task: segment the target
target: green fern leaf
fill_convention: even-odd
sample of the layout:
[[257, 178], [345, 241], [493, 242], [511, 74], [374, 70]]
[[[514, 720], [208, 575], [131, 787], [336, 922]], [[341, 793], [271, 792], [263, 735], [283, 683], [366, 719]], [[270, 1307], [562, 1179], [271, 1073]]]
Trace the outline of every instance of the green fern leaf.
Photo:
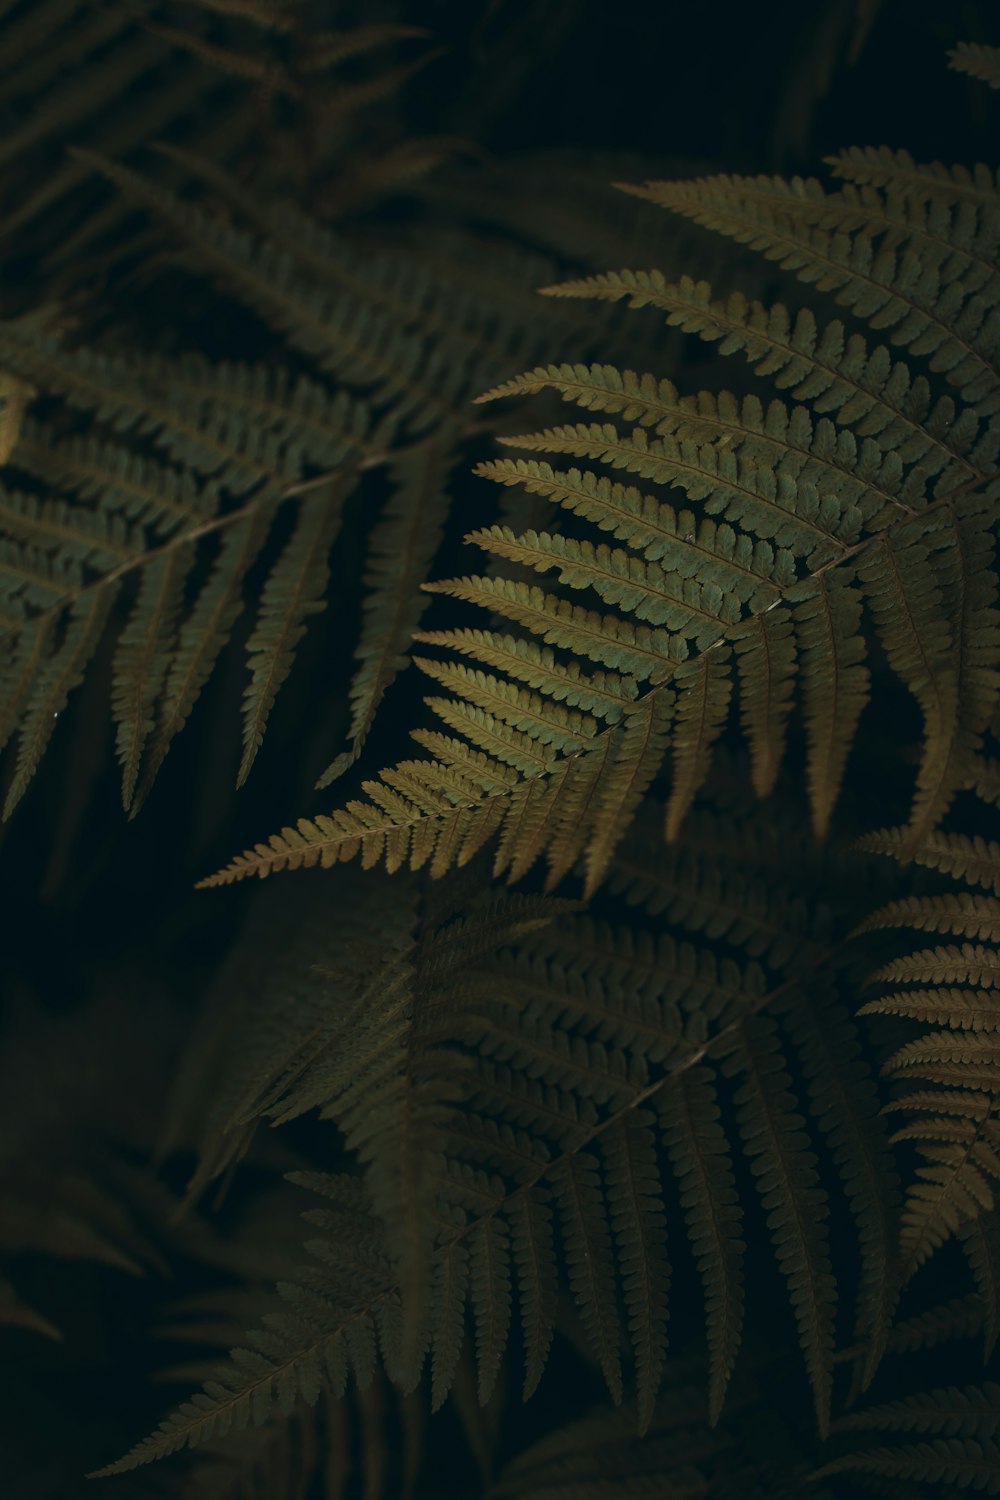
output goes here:
[[892, 1315], [897, 1301], [899, 1272], [893, 1239], [900, 1195], [898, 1177], [878, 1110], [878, 1094], [845, 1010], [833, 1000], [817, 1005], [814, 979], [806, 992], [798, 991], [784, 1009], [785, 1025], [801, 1061], [814, 1115], [821, 1132], [828, 1140], [857, 1224], [861, 1271], [855, 1318], [855, 1337], [866, 1342], [867, 1351], [859, 1379], [862, 1390], [870, 1384], [887, 1345]]
[[[932, 367], [942, 371], [966, 401], [975, 402], [995, 391], [995, 379], [989, 367], [989, 336], [985, 325], [1000, 289], [995, 286], [991, 297], [974, 300], [978, 287], [966, 290], [953, 271], [913, 254], [875, 246], [869, 232], [852, 236], [812, 226], [809, 212], [796, 213], [803, 200], [817, 202], [823, 191], [814, 183], [720, 177], [672, 184], [656, 183], [626, 189], [748, 245], [826, 292], [877, 328], [890, 328], [892, 341], [932, 354]], [[954, 306], [963, 295], [972, 304], [960, 332]]]
[[896, 831], [887, 831], [864, 836], [858, 843], [859, 848], [869, 852], [890, 855], [897, 858], [912, 857], [916, 863], [968, 882], [1000, 896], [1000, 846], [980, 837], [941, 832], [932, 833], [909, 857], [909, 845], [904, 835]]
[[614, 759], [603, 773], [584, 857], [584, 899], [590, 899], [602, 883], [612, 862], [617, 844], [630, 823], [663, 760], [675, 701], [672, 694], [662, 691], [647, 696], [626, 714], [615, 748]]

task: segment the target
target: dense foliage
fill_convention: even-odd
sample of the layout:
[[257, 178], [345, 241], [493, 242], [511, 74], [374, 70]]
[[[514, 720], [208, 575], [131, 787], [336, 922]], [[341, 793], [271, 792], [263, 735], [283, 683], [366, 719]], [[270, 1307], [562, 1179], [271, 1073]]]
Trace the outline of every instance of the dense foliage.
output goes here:
[[[625, 9], [619, 45], [590, 6], [392, 8], [293, 0], [16, 0], [0, 8], [6, 218], [0, 243], [0, 709], [8, 918], [0, 1220], [0, 1327], [8, 1373], [2, 1449], [11, 1494], [156, 1497], [709, 1497], [1000, 1492], [1000, 1388], [991, 1378], [1000, 1321], [1000, 641], [1000, 178], [984, 164], [1000, 52], [931, 1], [908, 13], [913, 57], [897, 72], [901, 7], [843, 0], [782, 12], [787, 47], [752, 49], [735, 6], [663, 129], [644, 46], [697, 38], [698, 20]], [[566, 128], [598, 96], [622, 100], [623, 131]], [[729, 112], [677, 139], [710, 78]], [[860, 112], [881, 139], [834, 149]], [[544, 110], [560, 65], [572, 107]]]

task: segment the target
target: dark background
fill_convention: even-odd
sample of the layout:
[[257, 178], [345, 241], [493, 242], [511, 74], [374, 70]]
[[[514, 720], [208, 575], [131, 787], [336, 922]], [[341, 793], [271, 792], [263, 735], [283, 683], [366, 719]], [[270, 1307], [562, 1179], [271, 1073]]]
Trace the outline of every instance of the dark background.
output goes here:
[[[141, 1162], [155, 1128], [156, 1104], [171, 1075], [177, 1048], [254, 896], [253, 888], [195, 895], [192, 882], [285, 822], [331, 803], [310, 787], [343, 728], [343, 708], [325, 698], [326, 653], [344, 653], [353, 628], [337, 605], [311, 634], [273, 718], [268, 740], [245, 790], [232, 790], [238, 756], [234, 726], [244, 667], [238, 650], [229, 653], [136, 823], [121, 813], [106, 705], [108, 654], [70, 712], [28, 797], [0, 836], [6, 1061], [4, 1117], [9, 1140], [35, 1153], [34, 1118], [49, 1109], [57, 1122], [43, 1139], [46, 1150], [73, 1154], [101, 1135], [108, 1112]], [[407, 131], [458, 137], [483, 164], [541, 151], [608, 152], [702, 170], [820, 172], [823, 153], [856, 143], [906, 147], [917, 159], [969, 162], [995, 159], [990, 93], [945, 67], [945, 50], [960, 40], [1000, 41], [997, 7], [974, 0], [896, 0], [858, 5], [842, 0], [677, 4], [667, 0], [547, 0], [540, 4], [430, 0], [398, 7], [345, 6], [337, 25], [388, 16], [427, 26], [441, 53], [406, 89], [400, 112]], [[165, 1397], [144, 1378], [163, 1357], [142, 1338], [156, 1290], [108, 1272], [23, 1265], [21, 1279], [69, 1330], [64, 1344], [39, 1351], [30, 1334], [8, 1336], [7, 1371], [30, 1367], [29, 1381], [7, 1375], [8, 1432], [0, 1441], [0, 1492], [14, 1500], [76, 1495], [80, 1466], [109, 1457], [159, 1416]], [[398, 757], [421, 691], [409, 676], [393, 690], [366, 756], [364, 772]], [[338, 555], [339, 587], [356, 579], [361, 544], [347, 535]], [[24, 1452], [46, 1452], [43, 1476], [2, 1485], [4, 1450], [15, 1474], [28, 1475]], [[59, 1132], [75, 1087], [86, 1097], [72, 1141]], [[460, 483], [456, 502], [473, 525], [482, 487]], [[871, 28], [856, 47], [858, 13], [868, 14]]]

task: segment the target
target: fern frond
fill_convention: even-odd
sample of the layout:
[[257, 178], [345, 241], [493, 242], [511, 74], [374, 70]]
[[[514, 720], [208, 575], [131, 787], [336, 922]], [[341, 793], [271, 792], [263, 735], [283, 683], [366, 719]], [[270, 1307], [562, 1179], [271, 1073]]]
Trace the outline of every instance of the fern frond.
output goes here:
[[[95, 1472], [100, 1475], [125, 1472], [180, 1450], [251, 1426], [262, 1426], [278, 1414], [287, 1415], [298, 1400], [314, 1406], [324, 1388], [340, 1398], [352, 1372], [363, 1390], [371, 1381], [378, 1335], [376, 1313], [391, 1293], [391, 1276], [379, 1249], [354, 1213], [348, 1221], [355, 1234], [350, 1237], [332, 1215], [320, 1221], [321, 1227], [341, 1230], [332, 1243], [352, 1272], [353, 1290], [334, 1307], [309, 1289], [290, 1283], [281, 1288], [287, 1309], [272, 1315], [267, 1328], [255, 1337], [250, 1347], [232, 1352], [230, 1367], [162, 1424], [158, 1431], [117, 1462]], [[321, 1259], [330, 1252], [323, 1240], [306, 1246]]]
[[988, 1362], [994, 1350], [1000, 1329], [1000, 1258], [998, 1232], [999, 1225], [996, 1214], [985, 1214], [964, 1225], [960, 1232], [962, 1247], [974, 1281], [980, 1306], [983, 1312], [983, 1363]]
[[531, 640], [482, 630], [415, 632], [414, 640], [422, 644], [441, 646], [474, 658], [519, 680], [553, 700], [602, 718], [616, 724], [638, 696], [638, 685], [634, 679], [608, 672], [584, 673], [575, 661], [564, 662], [551, 650]]
[[[775, 782], [801, 680], [813, 825], [825, 832], [871, 687], [866, 648], [872, 635], [922, 711], [922, 746], [905, 846], [912, 852], [927, 841], [972, 773], [1000, 691], [997, 600], [993, 571], [998, 433], [991, 422], [998, 386], [988, 361], [1000, 290], [985, 274], [978, 216], [915, 206], [906, 193], [865, 187], [831, 195], [814, 183], [719, 178], [692, 184], [653, 184], [639, 193], [754, 245], [854, 308], [907, 349], [905, 362], [809, 315], [714, 299], [692, 281], [671, 286], [657, 273], [623, 273], [552, 289], [563, 294], [654, 303], [679, 325], [746, 353], [760, 375], [793, 392], [803, 405], [706, 393], [682, 397], [670, 382], [597, 364], [545, 365], [493, 388], [492, 397], [551, 390], [605, 419], [503, 440], [535, 454], [564, 454], [596, 466], [561, 469], [535, 457], [488, 462], [478, 472], [507, 486], [519, 483], [574, 518], [569, 533], [493, 525], [468, 538], [515, 569], [554, 573], [571, 598], [496, 574], [431, 585], [432, 590], [488, 610], [559, 651], [675, 695], [662, 744], [674, 767], [667, 836], [674, 837], [706, 777], [734, 697], [762, 796]], [[548, 784], [518, 792], [509, 814], [483, 804], [456, 812], [455, 847], [504, 826], [496, 870], [517, 878], [547, 849], [566, 847], [556, 803], [609, 754], [610, 726], [593, 729], [593, 755], [570, 740], [555, 759], [532, 757], [469, 709], [431, 704], [473, 746]], [[404, 861], [417, 844], [414, 804], [378, 790], [368, 833], [333, 856], [324, 824], [302, 826], [303, 863], [392, 847]], [[538, 674], [532, 690], [553, 695], [552, 720], [577, 733], [563, 688]], [[959, 391], [936, 399], [916, 361], [924, 355]], [[436, 636], [470, 658], [473, 638], [499, 663], [491, 635]], [[224, 878], [271, 866], [260, 845]], [[634, 473], [655, 487], [649, 494], [600, 470]], [[684, 490], [691, 509], [675, 510], [656, 490]], [[577, 533], [584, 525], [614, 536], [616, 546]], [[443, 847], [444, 825], [419, 840]], [[594, 809], [588, 792], [575, 811]], [[464, 671], [448, 679], [462, 692]], [[557, 856], [552, 871], [575, 863]]]
[[72, 542], [98, 541], [109, 546], [115, 563], [142, 549], [133, 533], [121, 529], [120, 517], [149, 526], [154, 535], [167, 537], [183, 525], [193, 526], [212, 518], [220, 509], [221, 497], [216, 483], [200, 481], [194, 472], [162, 465], [128, 449], [93, 439], [76, 439], [54, 444], [47, 429], [27, 421], [13, 455], [13, 464], [47, 483], [98, 504], [97, 517], [88, 509], [58, 501], [38, 501], [32, 496], [14, 497], [5, 505], [4, 526], [13, 533]]
[[[371, 446], [371, 419], [364, 407], [306, 380], [292, 381], [280, 372], [230, 365], [216, 371], [202, 360], [163, 361], [63, 350], [53, 337], [6, 324], [9, 358], [32, 366], [39, 387], [61, 395], [122, 432], [146, 435], [180, 460], [176, 469], [94, 434], [54, 443], [50, 427], [25, 420], [11, 454], [11, 464], [64, 492], [59, 500], [3, 491], [0, 521], [9, 535], [6, 570], [17, 607], [6, 623], [8, 633], [24, 629], [33, 609], [57, 613], [104, 579], [110, 587], [131, 573], [137, 574], [136, 602], [115, 657], [113, 695], [125, 808], [133, 813], [144, 799], [174, 736], [188, 717], [244, 604], [243, 578], [262, 550], [279, 503], [295, 499], [299, 518], [286, 549], [274, 564], [264, 590], [261, 619], [250, 641], [252, 682], [245, 701], [245, 749], [239, 780], [245, 778], [304, 624], [324, 589], [326, 548], [333, 539], [339, 504], [379, 450]], [[189, 607], [189, 581], [215, 548], [211, 571]], [[6, 710], [13, 720], [26, 708], [14, 678]], [[332, 472], [337, 503], [316, 499], [317, 486], [329, 491]], [[312, 465], [334, 465], [320, 481], [305, 477]]]
[[861, 1269], [855, 1317], [855, 1337], [868, 1345], [859, 1383], [863, 1390], [870, 1382], [886, 1348], [898, 1294], [899, 1275], [894, 1238], [900, 1194], [898, 1176], [886, 1136], [877, 1123], [878, 1094], [847, 1013], [832, 996], [817, 1004], [815, 982], [805, 991], [798, 991], [784, 1009], [785, 1026], [796, 1048], [819, 1129], [828, 1141], [856, 1221]]
[[986, 1380], [981, 1387], [947, 1388], [925, 1393], [864, 1411], [850, 1414], [837, 1422], [838, 1430], [879, 1430], [892, 1429], [958, 1436], [988, 1435], [995, 1429], [998, 1419], [997, 1407], [1000, 1387]]
[[815, 908], [802, 892], [790, 892], [774, 880], [774, 866], [783, 873], [793, 850], [796, 867], [805, 866], [807, 857], [789, 829], [783, 829], [778, 859], [761, 870], [750, 857], [749, 840], [736, 867], [726, 858], [730, 842], [726, 823], [702, 810], [686, 822], [679, 845], [665, 848], [659, 830], [662, 823], [661, 810], [653, 803], [643, 827], [633, 827], [615, 853], [608, 889], [632, 906], [640, 906], [651, 915], [678, 924], [713, 941], [724, 941], [782, 973], [828, 947], [831, 938], [829, 914]]
[[835, 542], [850, 543], [856, 539], [861, 516], [856, 507], [828, 503], [807, 476], [799, 488], [798, 462], [780, 463], [773, 469], [729, 450], [728, 443], [676, 438], [670, 435], [650, 439], [641, 426], [626, 434], [611, 423], [579, 423], [556, 427], [537, 434], [503, 438], [505, 442], [522, 448], [596, 460], [662, 484], [681, 485], [692, 501], [704, 503], [708, 515], [717, 515], [782, 548], [790, 548], [818, 563], [837, 555]]
[[614, 1292], [612, 1243], [598, 1161], [592, 1154], [580, 1153], [565, 1157], [551, 1176], [564, 1239], [567, 1274], [591, 1346], [600, 1365], [613, 1400], [618, 1404], [622, 1398], [621, 1347], [622, 1338]]
[[675, 701], [671, 694], [650, 694], [634, 708], [627, 711], [621, 728], [615, 732], [614, 757], [603, 773], [589, 829], [590, 835], [584, 854], [584, 899], [590, 899], [602, 883], [611, 865], [616, 847], [646, 794], [662, 762]]
[[935, 1347], [950, 1340], [973, 1336], [981, 1330], [983, 1323], [982, 1305], [974, 1292], [940, 1304], [909, 1318], [897, 1321], [889, 1335], [889, 1348], [896, 1353], [910, 1353]]
[[666, 1222], [652, 1126], [655, 1117], [647, 1112], [638, 1111], [603, 1136], [602, 1147], [608, 1183], [608, 1200], [614, 1241], [636, 1371], [639, 1433], [644, 1434], [650, 1427], [666, 1354], [667, 1299], [671, 1273], [666, 1251]]
[[[885, 457], [871, 440], [857, 443], [853, 436], [822, 419], [814, 423], [806, 407], [790, 407], [773, 399], [766, 408], [755, 394], [740, 401], [729, 393], [701, 392], [684, 398], [669, 381], [608, 366], [565, 365], [544, 367], [513, 379], [479, 397], [479, 401], [556, 389], [564, 400], [594, 411], [608, 412], [653, 431], [659, 438], [669, 435], [695, 443], [716, 442], [759, 468], [794, 471], [799, 481], [835, 483], [845, 498], [870, 511], [875, 495], [891, 508], [899, 508], [899, 460]], [[594, 284], [590, 282], [570, 286], [581, 295]], [[548, 290], [567, 292], [565, 287]]]
[[783, 757], [792, 702], [793, 680], [797, 667], [795, 641], [789, 612], [768, 610], [741, 627], [733, 636], [737, 673], [741, 682], [741, 703], [743, 730], [750, 746], [753, 784], [758, 796], [765, 797], [773, 790]]

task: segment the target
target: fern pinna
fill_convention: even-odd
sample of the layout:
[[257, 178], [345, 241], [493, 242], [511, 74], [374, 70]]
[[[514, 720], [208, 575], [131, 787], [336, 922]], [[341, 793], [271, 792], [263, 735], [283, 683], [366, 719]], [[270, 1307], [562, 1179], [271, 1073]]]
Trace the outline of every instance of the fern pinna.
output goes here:
[[[997, 1050], [997, 976], [1000, 959], [1000, 844], [958, 833], [937, 832], [915, 852], [917, 863], [961, 881], [963, 889], [908, 897], [879, 910], [861, 926], [864, 933], [905, 928], [933, 944], [916, 948], [919, 937], [912, 937], [907, 951], [876, 968], [869, 980], [881, 993], [863, 1007], [862, 1014], [892, 1017], [932, 1028], [906, 1041], [886, 1060], [885, 1071], [901, 1088], [887, 1108], [905, 1119], [893, 1139], [914, 1145], [920, 1161], [903, 1212], [902, 1273], [906, 1281], [948, 1240], [958, 1235], [988, 1312], [984, 1333], [987, 1353], [993, 1349], [1000, 1326], [1000, 1266], [997, 1261], [996, 1191], [1000, 1180]], [[874, 851], [899, 857], [899, 841], [887, 835], [871, 835], [863, 842]], [[992, 768], [984, 762], [980, 779], [989, 784]]]
[[[872, 327], [872, 340], [812, 311], [715, 296], [705, 284], [628, 271], [549, 288], [559, 298], [625, 299], [749, 362], [765, 395], [680, 394], [670, 381], [604, 365], [546, 365], [494, 388], [491, 398], [550, 390], [597, 417], [502, 441], [536, 456], [485, 460], [478, 472], [545, 498], [566, 522], [560, 531], [483, 527], [468, 540], [515, 568], [427, 585], [433, 592], [480, 607], [501, 623], [426, 632], [417, 638], [453, 656], [420, 662], [446, 693], [428, 700], [445, 732], [414, 731], [432, 758], [406, 761], [364, 785], [368, 799], [299, 823], [237, 858], [207, 884], [351, 858], [442, 870], [467, 861], [496, 834], [495, 873], [517, 879], [544, 856], [550, 889], [582, 859], [585, 894], [596, 890], [638, 802], [669, 759], [666, 836], [674, 837], [708, 773], [712, 750], [736, 705], [760, 796], [774, 787], [797, 698], [802, 704], [813, 827], [826, 832], [870, 689], [869, 653], [876, 647], [918, 703], [924, 732], [905, 842], [912, 849], [938, 824], [964, 782], [998, 698], [994, 523], [997, 516], [999, 280], [995, 262], [1000, 206], [992, 176], [921, 167], [892, 152], [843, 152], [832, 164], [845, 186], [830, 190], [813, 181], [721, 178], [641, 187], [643, 197], [753, 247]], [[531, 573], [555, 575], [560, 591], [531, 581]], [[686, 494], [683, 507], [666, 498], [673, 487]]]

